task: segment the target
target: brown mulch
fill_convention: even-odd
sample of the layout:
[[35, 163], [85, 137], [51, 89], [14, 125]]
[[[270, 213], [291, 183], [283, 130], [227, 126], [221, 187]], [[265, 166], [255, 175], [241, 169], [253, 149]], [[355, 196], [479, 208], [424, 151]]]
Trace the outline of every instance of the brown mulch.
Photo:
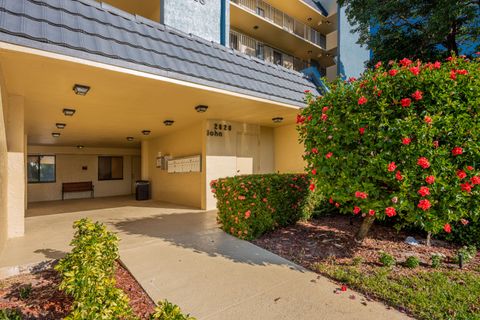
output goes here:
[[[1, 280], [0, 281], [0, 310], [5, 309], [16, 309], [22, 312], [22, 319], [29, 320], [44, 320], [61, 319], [68, 315], [70, 309], [72, 304], [72, 299], [58, 289], [61, 280], [59, 274], [52, 267], [48, 267], [46, 270], [24, 274]], [[148, 319], [148, 315], [152, 313], [155, 306], [154, 302], [150, 298], [139, 284], [127, 270], [118, 263], [116, 274], [117, 287], [121, 288], [128, 296], [130, 300], [130, 304], [135, 314], [141, 319]], [[21, 298], [21, 291], [25, 292], [25, 288], [31, 287], [28, 297]]]
[[[440, 254], [445, 256], [445, 262], [442, 269], [458, 269], [458, 265], [453, 262], [453, 257], [457, 255], [458, 246], [440, 240], [432, 240], [432, 247], [426, 247], [424, 239], [417, 235], [398, 232], [390, 227], [374, 225], [370, 231], [368, 238], [361, 243], [355, 242], [354, 237], [360, 225], [361, 221], [357, 219], [351, 221], [349, 217], [336, 215], [337, 216], [327, 216], [305, 222], [299, 222], [295, 225], [273, 231], [252, 242], [257, 245], [309, 269], [316, 271], [315, 264], [320, 263], [334, 263], [340, 265], [351, 265], [356, 257], [362, 261], [360, 268], [368, 273], [380, 265], [378, 261], [381, 252], [385, 252], [394, 256], [399, 263], [394, 270], [397, 275], [428, 270], [432, 270], [430, 266], [432, 254]], [[421, 263], [420, 267], [412, 270], [404, 267], [400, 264], [409, 256], [415, 256], [419, 258]], [[480, 254], [464, 268], [468, 270], [480, 273]], [[406, 236], [414, 236], [421, 245], [413, 246], [405, 243]]]

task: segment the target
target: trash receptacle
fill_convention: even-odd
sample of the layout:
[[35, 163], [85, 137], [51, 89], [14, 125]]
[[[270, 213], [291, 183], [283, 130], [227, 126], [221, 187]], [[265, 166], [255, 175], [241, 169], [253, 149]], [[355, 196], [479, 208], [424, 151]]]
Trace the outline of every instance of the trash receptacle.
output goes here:
[[137, 181], [136, 182], [136, 199], [137, 201], [148, 200], [150, 199], [150, 182], [148, 181], [143, 180], [139, 180]]

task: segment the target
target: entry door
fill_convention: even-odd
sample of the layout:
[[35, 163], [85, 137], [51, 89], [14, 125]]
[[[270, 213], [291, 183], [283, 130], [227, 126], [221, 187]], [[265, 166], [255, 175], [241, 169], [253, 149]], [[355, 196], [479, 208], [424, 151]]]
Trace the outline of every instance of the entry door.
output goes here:
[[132, 181], [132, 194], [136, 193], [135, 192], [135, 185], [136, 181], [141, 179], [141, 157], [137, 156], [132, 156], [132, 175], [131, 173]]
[[237, 144], [236, 159], [237, 175], [245, 175], [252, 174], [259, 171], [259, 155], [260, 141], [259, 136], [255, 134], [237, 133]]

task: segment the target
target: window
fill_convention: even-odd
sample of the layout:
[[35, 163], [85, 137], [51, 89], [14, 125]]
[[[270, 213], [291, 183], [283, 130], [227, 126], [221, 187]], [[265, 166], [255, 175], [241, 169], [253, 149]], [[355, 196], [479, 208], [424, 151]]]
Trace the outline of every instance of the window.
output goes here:
[[257, 59], [258, 58], [264, 60], [265, 54], [265, 49], [264, 44], [260, 43], [257, 43], [256, 52]]
[[283, 57], [282, 53], [275, 51], [274, 52], [274, 63], [278, 65], [283, 65]]
[[98, 159], [98, 181], [105, 180], [123, 180], [123, 157], [101, 156]]
[[230, 36], [230, 47], [236, 50], [238, 50], [239, 46], [238, 34], [231, 33]]
[[27, 165], [28, 183], [51, 183], [56, 182], [56, 157], [51, 155], [29, 155], [27, 159]]
[[264, 17], [265, 17], [265, 10], [263, 8], [259, 7], [257, 7], [256, 12], [259, 16]]

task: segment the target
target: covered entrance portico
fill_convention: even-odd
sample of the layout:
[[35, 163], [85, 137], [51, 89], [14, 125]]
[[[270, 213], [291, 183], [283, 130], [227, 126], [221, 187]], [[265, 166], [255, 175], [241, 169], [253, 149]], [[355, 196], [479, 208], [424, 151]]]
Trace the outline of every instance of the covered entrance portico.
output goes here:
[[[107, 65], [2, 43], [0, 53], [0, 72], [7, 128], [7, 139], [17, 139], [18, 150], [14, 166], [9, 168], [9, 173], [15, 178], [18, 192], [7, 200], [11, 209], [6, 227], [17, 230], [9, 237], [23, 236], [24, 230], [24, 213], [31, 203], [61, 199], [63, 183], [92, 181], [95, 187], [95, 197], [125, 196], [133, 193], [134, 182], [139, 179], [151, 181], [151, 195], [154, 200], [207, 210], [215, 208], [215, 201], [209, 189], [209, 182], [219, 177], [243, 174], [303, 170], [294, 122], [298, 108], [287, 104], [249, 96]], [[54, 165], [54, 178], [46, 181], [31, 181], [30, 162], [43, 157], [53, 159], [39, 165]], [[161, 162], [170, 159], [181, 159], [198, 155], [201, 166], [196, 169], [192, 167], [171, 173]], [[87, 85], [90, 89], [86, 95], [79, 95], [72, 89], [75, 84]], [[103, 158], [111, 158], [110, 177], [103, 177]], [[67, 199], [90, 197], [90, 192], [66, 194]], [[112, 171], [117, 157], [121, 159], [120, 175]], [[199, 112], [194, 108], [200, 105], [208, 107], [206, 112]], [[64, 109], [75, 110], [73, 115], [64, 114]], [[172, 125], [166, 125], [165, 120], [173, 120]], [[272, 118], [282, 118], [277, 123]]]

